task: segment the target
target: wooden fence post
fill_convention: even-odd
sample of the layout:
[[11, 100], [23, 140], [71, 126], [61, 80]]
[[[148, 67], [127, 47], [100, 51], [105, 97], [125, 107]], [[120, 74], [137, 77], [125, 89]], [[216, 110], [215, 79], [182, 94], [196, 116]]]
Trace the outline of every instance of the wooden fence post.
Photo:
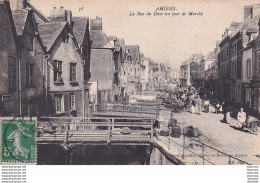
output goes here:
[[151, 143], [153, 140], [153, 132], [154, 130], [153, 129], [154, 119], [151, 119]]
[[69, 131], [69, 125], [70, 124], [66, 123], [65, 132], [64, 142], [65, 146], [67, 143]]
[[114, 124], [115, 120], [116, 119], [112, 118], [112, 132], [114, 129]]
[[183, 160], [185, 157], [185, 133], [183, 131]]
[[205, 148], [204, 150], [205, 146], [204, 148], [204, 143], [202, 146], [202, 150], [203, 162], [203, 166], [204, 164], [204, 159], [205, 161], [204, 154]]
[[107, 144], [111, 143], [110, 142], [111, 130], [111, 121], [109, 120], [107, 120], [108, 131], [107, 136]]

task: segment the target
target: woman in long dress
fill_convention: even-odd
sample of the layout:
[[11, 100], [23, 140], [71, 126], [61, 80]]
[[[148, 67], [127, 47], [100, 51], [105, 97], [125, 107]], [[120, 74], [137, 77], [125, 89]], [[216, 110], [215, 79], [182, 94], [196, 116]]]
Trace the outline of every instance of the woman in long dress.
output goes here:
[[205, 113], [207, 113], [209, 112], [209, 102], [207, 98], [205, 102], [204, 101]]
[[196, 107], [195, 100], [192, 100], [191, 107], [191, 111], [193, 115], [195, 111], [195, 105]]
[[246, 112], [245, 114], [243, 107], [242, 109], [241, 107], [240, 112], [238, 112], [237, 119], [238, 120], [237, 123], [237, 127], [239, 128], [243, 128], [243, 126], [246, 120]]
[[26, 133], [25, 134], [25, 130], [29, 130], [29, 129], [24, 127], [19, 124], [15, 127], [15, 128], [13, 132], [9, 135], [7, 139], [8, 141], [13, 142], [13, 151], [14, 149], [13, 155], [18, 158], [19, 157], [25, 157], [26, 160], [28, 158], [29, 150], [22, 146], [22, 142], [21, 138], [23, 134], [25, 136], [27, 137], [31, 137], [32, 136]]

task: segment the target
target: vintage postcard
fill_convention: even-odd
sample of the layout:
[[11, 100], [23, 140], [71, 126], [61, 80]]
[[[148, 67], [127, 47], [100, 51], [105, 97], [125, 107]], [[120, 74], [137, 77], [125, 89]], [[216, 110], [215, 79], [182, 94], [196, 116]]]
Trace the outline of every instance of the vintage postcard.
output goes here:
[[126, 165], [260, 165], [260, 33], [260, 2], [256, 0], [185, 0], [179, 1], [161, 0], [109, 0], [0, 0], [0, 102], [1, 164], [12, 165]]

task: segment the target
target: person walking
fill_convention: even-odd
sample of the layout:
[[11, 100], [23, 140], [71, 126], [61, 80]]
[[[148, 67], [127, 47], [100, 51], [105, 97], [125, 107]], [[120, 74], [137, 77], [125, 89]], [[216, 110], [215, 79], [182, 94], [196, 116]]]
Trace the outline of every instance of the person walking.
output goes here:
[[198, 97], [197, 103], [198, 105], [198, 114], [201, 115], [202, 101], [199, 95]]
[[193, 115], [195, 111], [195, 109], [196, 103], [194, 99], [193, 99], [191, 103], [191, 111]]
[[208, 113], [209, 111], [209, 100], [207, 98], [204, 103], [205, 113]]
[[218, 114], [220, 106], [218, 99], [215, 106], [215, 113]]
[[185, 108], [188, 110], [189, 109], [190, 101], [189, 97], [187, 97], [185, 103]]

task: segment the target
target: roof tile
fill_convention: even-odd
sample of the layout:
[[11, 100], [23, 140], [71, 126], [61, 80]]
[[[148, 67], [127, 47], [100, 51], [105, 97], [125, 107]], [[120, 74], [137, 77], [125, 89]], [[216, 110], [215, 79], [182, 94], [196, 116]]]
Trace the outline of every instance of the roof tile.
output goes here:
[[107, 37], [103, 31], [101, 30], [90, 30], [90, 38], [93, 42], [92, 43], [91, 48], [97, 48], [112, 49], [113, 47], [109, 42]]
[[129, 51], [129, 55], [133, 57], [135, 59], [139, 59], [140, 56], [139, 47], [138, 45], [125, 45], [124, 48], [126, 51]]
[[38, 25], [38, 28], [40, 36], [45, 47], [46, 45], [47, 49], [48, 51], [54, 43], [55, 41], [62, 31], [67, 23], [68, 22], [51, 22], [49, 23], [43, 23]]
[[74, 24], [73, 27], [73, 33], [76, 39], [79, 44], [82, 44], [84, 39], [86, 29], [88, 28], [87, 25], [89, 21], [89, 18], [87, 17], [73, 17]]
[[15, 26], [17, 33], [17, 35], [22, 35], [23, 33], [26, 21], [27, 20], [28, 10], [15, 10], [17, 11], [12, 11], [13, 18]]

